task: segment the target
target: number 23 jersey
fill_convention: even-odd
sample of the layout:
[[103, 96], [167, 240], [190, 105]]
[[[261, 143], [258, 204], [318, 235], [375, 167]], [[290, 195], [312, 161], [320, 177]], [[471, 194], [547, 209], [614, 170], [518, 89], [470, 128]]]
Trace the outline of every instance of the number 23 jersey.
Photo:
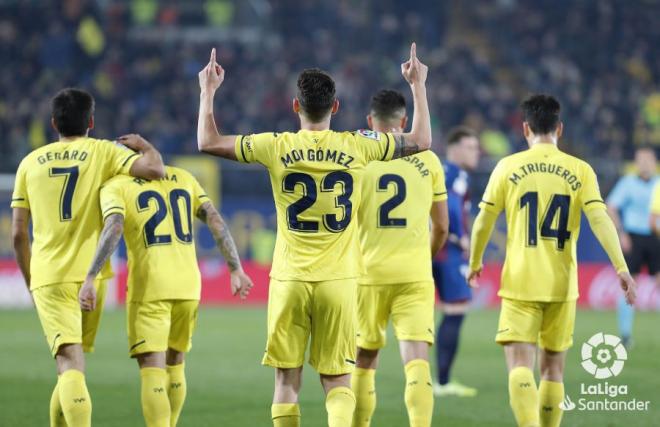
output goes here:
[[270, 276], [276, 280], [317, 281], [357, 278], [361, 271], [361, 257], [358, 238], [357, 217], [361, 196], [360, 180], [363, 176], [365, 167], [370, 161], [391, 159], [394, 151], [394, 140], [391, 134], [362, 130], [355, 132], [314, 131], [302, 130], [296, 133], [267, 133], [239, 136], [236, 140], [236, 155], [239, 161], [262, 163], [269, 171], [277, 214], [277, 236], [272, 267]]
[[123, 176], [115, 177], [102, 186], [100, 197], [101, 209], [105, 220], [110, 214], [120, 214], [124, 216], [124, 235], [128, 256], [128, 302], [143, 302], [173, 299], [199, 300], [201, 289], [201, 278], [198, 266], [193, 235], [193, 220], [202, 204], [210, 200], [196, 179], [188, 172], [179, 168], [166, 166], [166, 178], [151, 181]]
[[502, 273], [501, 287], [498, 295], [506, 298], [533, 301], [570, 301], [578, 298], [576, 245], [580, 229], [581, 212], [593, 209], [605, 209], [594, 171], [586, 162], [562, 152], [554, 144], [537, 144], [527, 150], [504, 158], [498, 163], [492, 174], [479, 207], [496, 214], [505, 209], [507, 230], [506, 257]]
[[[33, 227], [33, 240], [31, 262], [31, 290], [48, 285], [66, 282], [83, 282], [91, 264], [102, 227], [99, 205], [99, 189], [104, 182], [118, 174], [127, 173], [139, 154], [111, 141], [82, 137], [66, 142], [55, 142], [39, 148], [27, 155], [22, 161], [17, 171], [11, 207], [29, 209]], [[101, 271], [99, 278], [112, 278], [112, 271], [108, 262]]]

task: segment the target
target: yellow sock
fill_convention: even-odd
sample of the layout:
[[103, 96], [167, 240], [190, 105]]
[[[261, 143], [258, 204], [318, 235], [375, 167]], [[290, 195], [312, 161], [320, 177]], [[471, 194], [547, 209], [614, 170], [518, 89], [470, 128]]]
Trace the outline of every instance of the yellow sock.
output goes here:
[[375, 369], [370, 369], [356, 368], [352, 376], [351, 384], [356, 400], [355, 412], [353, 416], [353, 427], [370, 427], [371, 419], [375, 410], [377, 402], [375, 384]]
[[352, 390], [347, 387], [337, 387], [330, 390], [326, 397], [326, 408], [328, 415], [328, 427], [350, 427], [351, 425], [356, 404], [355, 396]]
[[541, 380], [539, 388], [540, 412], [540, 425], [543, 427], [559, 427], [562, 419], [563, 411], [559, 408], [559, 404], [564, 400], [564, 387], [563, 383], [544, 380]]
[[83, 373], [77, 370], [71, 369], [62, 373], [59, 378], [57, 387], [62, 411], [67, 425], [78, 427], [86, 427], [91, 426], [92, 403], [85, 381], [85, 377]]
[[539, 427], [539, 397], [533, 373], [528, 367], [516, 367], [509, 372], [509, 390], [510, 404], [519, 427]]
[[187, 388], [185, 373], [185, 367], [184, 363], [178, 364], [180, 365], [167, 366], [167, 372], [169, 376], [169, 381], [168, 394], [171, 411], [171, 416], [170, 423], [171, 427], [175, 427], [177, 423], [183, 407], [186, 398]]
[[274, 427], [300, 427], [301, 414], [300, 413], [299, 405], [295, 403], [280, 403], [271, 405], [271, 412], [273, 424]]
[[411, 427], [423, 427], [430, 426], [432, 418], [434, 402], [430, 367], [428, 361], [421, 359], [415, 359], [405, 365], [406, 386], [405, 393], [405, 402], [408, 412], [409, 419]]
[[161, 368], [148, 367], [140, 369], [141, 383], [141, 401], [144, 417], [147, 427], [170, 427], [170, 405], [167, 391], [168, 377], [166, 370]]
[[49, 415], [50, 413], [50, 427], [66, 427], [66, 423], [60, 402], [59, 387], [59, 375], [58, 380], [53, 390], [50, 402]]

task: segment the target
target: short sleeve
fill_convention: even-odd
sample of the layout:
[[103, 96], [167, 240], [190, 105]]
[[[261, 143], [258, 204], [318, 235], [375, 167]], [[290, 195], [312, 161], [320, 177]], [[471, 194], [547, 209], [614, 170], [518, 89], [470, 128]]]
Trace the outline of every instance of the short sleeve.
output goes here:
[[193, 211], [196, 213], [199, 209], [205, 202], [209, 202], [211, 201], [206, 192], [194, 176], [190, 175], [191, 181], [192, 179], [193, 197], [192, 203]]
[[130, 168], [133, 164], [141, 155], [122, 145], [115, 142], [106, 142], [107, 146], [107, 154], [109, 158], [111, 167], [111, 176], [120, 175], [120, 174], [129, 175]]
[[375, 161], [391, 161], [394, 153], [394, 139], [393, 134], [362, 129], [354, 132], [356, 143], [363, 153], [365, 157], [366, 162]]
[[628, 178], [627, 176], [620, 179], [616, 184], [608, 196], [607, 200], [607, 204], [613, 206], [618, 209], [622, 208], [626, 203], [627, 195], [627, 184]]
[[447, 200], [447, 193], [444, 170], [441, 163], [435, 154], [431, 152], [432, 161], [430, 169], [431, 171], [432, 186], [433, 192], [433, 201], [435, 202]]
[[606, 207], [600, 192], [597, 176], [591, 166], [586, 165], [582, 179], [582, 185], [579, 191], [579, 197], [582, 209], [586, 212], [593, 209], [598, 208], [605, 209]]
[[23, 162], [19, 166], [16, 174], [14, 188], [11, 201], [11, 208], [21, 208], [30, 209], [29, 200], [27, 191], [26, 172], [26, 168]]
[[654, 187], [654, 189], [651, 201], [651, 213], [655, 215], [660, 215], [660, 181], [658, 181], [658, 182]]
[[479, 206], [480, 208], [495, 214], [499, 214], [504, 209], [505, 191], [505, 185], [506, 181], [505, 176], [505, 168], [501, 160], [496, 166], [491, 175]]
[[265, 133], [245, 135], [240, 135], [236, 137], [235, 145], [236, 157], [240, 162], [249, 163], [257, 162], [267, 167], [271, 164], [271, 160], [273, 156], [274, 143], [277, 136], [276, 133], [271, 132], [269, 133]]
[[100, 204], [103, 220], [105, 220], [109, 215], [118, 214], [125, 216], [125, 203], [122, 192], [122, 187], [118, 181], [112, 181], [102, 185], [100, 192]]

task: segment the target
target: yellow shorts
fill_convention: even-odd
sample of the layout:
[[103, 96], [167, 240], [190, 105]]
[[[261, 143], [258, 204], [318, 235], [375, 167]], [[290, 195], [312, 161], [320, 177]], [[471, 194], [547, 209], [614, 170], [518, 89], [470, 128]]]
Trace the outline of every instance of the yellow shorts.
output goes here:
[[95, 339], [101, 318], [106, 290], [106, 280], [96, 280], [95, 284], [97, 289], [97, 303], [95, 311], [87, 312], [81, 311], [78, 299], [78, 294], [83, 282], [74, 282], [54, 284], [35, 289], [32, 293], [37, 312], [53, 358], [57, 354], [59, 347], [64, 344], [82, 344], [84, 352], [93, 352]]
[[399, 284], [377, 285], [362, 285], [358, 287], [358, 322], [357, 345], [361, 348], [372, 350], [376, 350], [384, 347], [386, 343], [386, 328], [391, 316], [397, 340], [423, 341], [433, 345], [434, 339], [434, 317], [435, 287], [432, 281]]
[[180, 352], [188, 352], [192, 346], [192, 337], [197, 321], [199, 300], [160, 300], [147, 302], [127, 302], [127, 328], [129, 343], [129, 352], [131, 357], [144, 353], [163, 352], [170, 348]]
[[357, 288], [356, 280], [352, 279], [316, 282], [282, 281], [271, 279], [269, 290], [268, 315], [268, 334], [266, 350], [262, 363], [268, 366], [283, 368], [295, 368], [303, 365], [306, 348], [311, 335], [309, 363], [321, 374], [330, 375], [340, 375], [352, 372], [355, 364], [356, 343], [355, 338]]
[[576, 301], [558, 302], [539, 302], [516, 300], [503, 298], [496, 339], [497, 343], [518, 342], [538, 343], [539, 347], [552, 351], [560, 352], [569, 349], [573, 343], [573, 336], [576, 308]]

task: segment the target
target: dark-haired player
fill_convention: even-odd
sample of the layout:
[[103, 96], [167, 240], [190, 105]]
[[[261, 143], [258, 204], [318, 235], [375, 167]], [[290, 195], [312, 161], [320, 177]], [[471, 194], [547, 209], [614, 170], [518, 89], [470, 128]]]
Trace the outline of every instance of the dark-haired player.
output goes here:
[[431, 143], [431, 129], [425, 86], [427, 67], [417, 59], [413, 43], [409, 60], [400, 67], [412, 90], [415, 107], [412, 132], [394, 134], [363, 130], [355, 132], [334, 132], [329, 129], [332, 114], [338, 111], [339, 103], [335, 96], [335, 83], [329, 75], [317, 69], [303, 70], [298, 79], [298, 92], [293, 101], [293, 111], [299, 115], [301, 130], [297, 132], [267, 133], [240, 136], [219, 134], [213, 118], [213, 97], [224, 78], [224, 71], [216, 62], [214, 48], [209, 63], [199, 74], [201, 93], [198, 129], [198, 144], [200, 151], [238, 161], [259, 163], [269, 169], [277, 213], [277, 237], [270, 283], [268, 313], [268, 338], [263, 363], [276, 369], [272, 416], [274, 426], [297, 426], [301, 423], [298, 401], [305, 351], [311, 336], [310, 363], [319, 373], [326, 397], [329, 426], [350, 426], [355, 406], [355, 397], [350, 388], [350, 375], [355, 363], [355, 324], [357, 281], [360, 271], [360, 258], [357, 223], [354, 217], [359, 210], [361, 197], [360, 181], [367, 163], [376, 160], [390, 160], [428, 149]]
[[104, 226], [91, 267], [79, 295], [82, 310], [93, 310], [97, 301], [93, 283], [99, 272], [116, 248], [123, 233], [128, 255], [127, 325], [130, 356], [136, 359], [140, 369], [142, 410], [147, 427], [176, 427], [186, 396], [187, 385], [184, 367], [185, 354], [191, 349], [201, 291], [201, 277], [197, 261], [192, 223], [193, 214], [206, 223], [225, 259], [231, 275], [230, 281], [232, 294], [245, 298], [253, 283], [243, 271], [233, 239], [222, 218], [203, 189], [191, 173], [180, 168], [167, 166], [165, 179], [147, 181], [126, 176], [117, 176], [105, 183], [100, 193], [100, 202], [103, 214]]
[[[428, 360], [428, 349], [433, 342], [435, 296], [431, 268], [431, 257], [445, 244], [449, 226], [443, 168], [437, 156], [430, 150], [394, 161], [370, 163], [361, 182], [363, 199], [358, 215], [360, 243], [365, 269], [358, 282], [358, 305], [357, 366], [351, 381], [357, 404], [352, 427], [369, 427], [376, 404], [375, 379], [379, 350], [385, 346], [387, 325], [391, 318], [395, 330], [406, 375], [405, 400], [411, 427], [430, 426], [433, 412], [433, 396], [431, 372]], [[371, 100], [370, 113], [367, 118], [369, 126], [373, 131], [402, 133], [407, 123], [405, 98], [397, 91], [380, 90]]]
[[[482, 257], [499, 213], [505, 209], [508, 238], [499, 296], [503, 298], [496, 340], [503, 346], [509, 373], [509, 390], [510, 404], [519, 426], [559, 426], [563, 414], [559, 406], [564, 397], [563, 374], [566, 352], [572, 345], [576, 303], [578, 296], [576, 246], [582, 211], [587, 216], [590, 226], [614, 265], [629, 304], [635, 303], [635, 285], [624, 259], [614, 225], [607, 213], [594, 171], [586, 162], [564, 153], [557, 148], [557, 141], [561, 137], [563, 126], [560, 120], [560, 105], [555, 98], [545, 95], [533, 95], [522, 103], [523, 131], [530, 149], [500, 159], [492, 174], [480, 204], [481, 209], [473, 226], [471, 248], [469, 282], [474, 287], [482, 269]], [[537, 389], [533, 371], [537, 345], [540, 349], [541, 383]]]
[[475, 132], [466, 127], [456, 127], [449, 131], [447, 139], [447, 155], [443, 163], [447, 193], [447, 201], [449, 216], [449, 236], [447, 244], [433, 263], [433, 273], [436, 287], [442, 304], [441, 309], [443, 316], [436, 333], [436, 354], [437, 382], [434, 386], [434, 391], [437, 396], [453, 395], [463, 397], [474, 397], [477, 393], [477, 389], [466, 386], [455, 380], [450, 381], [450, 372], [458, 350], [460, 331], [472, 297], [471, 290], [467, 283], [466, 277], [469, 246], [468, 218], [471, 204], [468, 191], [470, 183], [469, 172], [477, 167], [480, 153], [479, 141]]
[[[99, 188], [109, 178], [122, 173], [148, 179], [161, 178], [164, 174], [164, 167], [159, 153], [148, 142], [137, 135], [128, 135], [117, 139], [119, 143], [139, 152], [141, 155], [112, 142], [88, 137], [89, 130], [94, 127], [94, 98], [84, 90], [69, 88], [59, 92], [52, 100], [52, 125], [59, 135], [59, 140], [35, 150], [26, 156], [19, 165], [11, 205], [13, 209], [13, 243], [17, 261], [33, 298], [51, 353], [57, 364], [58, 381], [52, 395], [50, 407], [51, 425], [89, 426], [91, 422], [91, 402], [84, 378], [84, 351], [92, 351], [101, 313], [106, 280], [113, 276], [109, 264], [105, 265], [96, 282], [100, 302], [94, 311], [82, 314], [77, 301], [78, 292], [84, 280], [103, 225], [99, 203]], [[33, 239], [31, 248], [28, 230], [30, 219], [33, 225]]]

